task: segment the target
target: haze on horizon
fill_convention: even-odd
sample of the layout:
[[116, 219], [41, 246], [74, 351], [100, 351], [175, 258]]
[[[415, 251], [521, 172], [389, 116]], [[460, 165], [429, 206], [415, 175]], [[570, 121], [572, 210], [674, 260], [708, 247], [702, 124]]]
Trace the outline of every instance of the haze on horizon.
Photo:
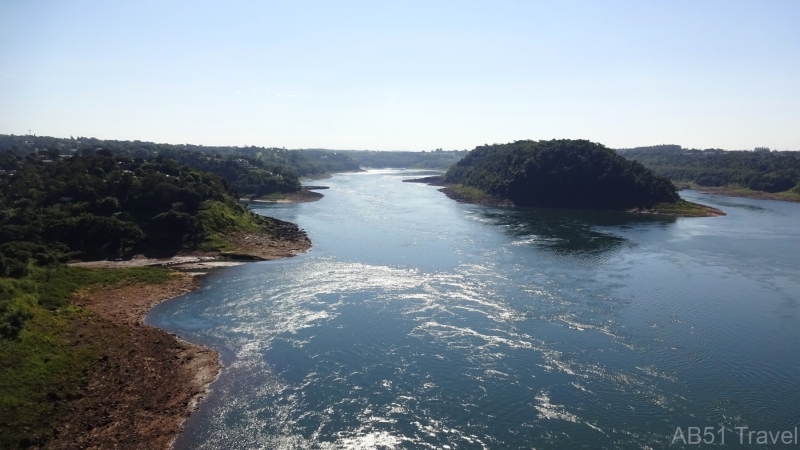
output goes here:
[[471, 149], [477, 145], [523, 139], [582, 138], [616, 148], [671, 143], [692, 147], [800, 149], [800, 1], [566, 2], [344, 2], [196, 2], [4, 1], [0, 8], [0, 133], [72, 136], [194, 144], [390, 150]]

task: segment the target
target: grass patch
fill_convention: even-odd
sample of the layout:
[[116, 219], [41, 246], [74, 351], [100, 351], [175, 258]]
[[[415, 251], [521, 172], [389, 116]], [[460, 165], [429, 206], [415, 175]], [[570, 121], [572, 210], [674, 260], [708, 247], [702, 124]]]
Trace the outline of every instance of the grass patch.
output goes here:
[[788, 191], [772, 194], [777, 196], [781, 200], [789, 201], [800, 202], [800, 190], [794, 189]]
[[470, 199], [476, 200], [489, 199], [493, 197], [481, 189], [469, 186], [461, 184], [453, 184], [447, 186], [451, 191], [460, 196]]
[[277, 201], [290, 199], [295, 197], [294, 193], [272, 193], [257, 198], [258, 200]]
[[651, 208], [651, 212], [658, 214], [662, 214], [686, 217], [705, 217], [724, 214], [719, 214], [717, 209], [680, 199], [679, 201], [672, 203], [661, 203], [656, 205]]
[[771, 193], [753, 190], [745, 187], [734, 185], [715, 187], [700, 186], [695, 183], [685, 183], [688, 187], [694, 190], [716, 194], [729, 196], [760, 199], [777, 200], [800, 202], [800, 190], [794, 188], [783, 192]]
[[269, 225], [266, 220], [238, 205], [230, 205], [217, 201], [208, 201], [203, 203], [198, 213], [198, 217], [204, 229], [205, 238], [200, 248], [204, 250], [233, 250], [234, 246], [224, 237], [231, 232], [269, 232]]
[[305, 189], [301, 189], [300, 191], [288, 193], [272, 193], [257, 198], [256, 200], [275, 202], [289, 202], [298, 203], [316, 201], [323, 197], [323, 195], [319, 193]]
[[71, 332], [78, 324], [93, 320], [88, 313], [75, 309], [69, 309], [56, 314], [43, 308], [35, 308], [32, 316], [16, 340], [0, 340], [0, 357], [4, 361], [0, 373], [0, 447], [5, 448], [25, 447], [52, 435], [52, 424], [57, 416], [61, 401], [79, 398], [88, 372], [101, 353], [100, 343], [72, 345]]
[[67, 305], [74, 292], [80, 288], [87, 288], [91, 291], [104, 287], [134, 284], [158, 284], [166, 282], [172, 277], [172, 273], [167, 269], [158, 267], [141, 267], [121, 269], [91, 269], [67, 266], [58, 266], [54, 268], [40, 269], [35, 270], [29, 278], [36, 284], [36, 289], [39, 296], [38, 304], [50, 310]]
[[[124, 332], [98, 316], [70, 304], [70, 298], [79, 289], [97, 289], [103, 287], [140, 283], [157, 284], [165, 282], [172, 277], [171, 271], [160, 268], [94, 269], [61, 266], [52, 268], [34, 268], [27, 277], [19, 280], [6, 278], [0, 279], [0, 307], [3, 322], [20, 318], [9, 312], [23, 312], [23, 319], [16, 333], [10, 333], [0, 338], [0, 448], [22, 448], [42, 442], [53, 435], [53, 424], [58, 422], [58, 416], [70, 413], [62, 409], [63, 402], [79, 398], [89, 371], [101, 355], [106, 341], [96, 336]], [[16, 324], [3, 323], [6, 329]]]

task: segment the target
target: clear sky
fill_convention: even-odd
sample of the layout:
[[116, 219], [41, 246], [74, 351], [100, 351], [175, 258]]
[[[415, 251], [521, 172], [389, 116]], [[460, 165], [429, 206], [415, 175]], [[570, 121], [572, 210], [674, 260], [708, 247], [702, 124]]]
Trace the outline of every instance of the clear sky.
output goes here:
[[75, 136], [177, 143], [352, 149], [461, 149], [522, 139], [584, 138], [615, 148], [666, 143], [694, 147], [800, 149], [800, 0], [774, 1], [484, 1], [319, 1], [253, 2], [153, 1], [72, 1], [0, 0], [0, 133]]

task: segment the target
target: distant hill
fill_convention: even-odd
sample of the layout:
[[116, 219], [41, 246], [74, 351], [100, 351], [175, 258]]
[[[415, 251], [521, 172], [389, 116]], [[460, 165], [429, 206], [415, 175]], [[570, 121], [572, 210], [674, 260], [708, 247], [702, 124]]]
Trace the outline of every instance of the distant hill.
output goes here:
[[720, 149], [685, 149], [678, 145], [661, 145], [626, 149], [617, 149], [617, 153], [629, 159], [637, 161], [654, 171], [658, 175], [666, 177], [675, 182], [692, 183], [702, 187], [715, 187], [732, 186], [770, 193], [776, 193], [788, 191], [800, 191], [800, 151], [771, 151], [767, 148], [757, 148], [753, 151], [727, 151]]
[[637, 162], [627, 160], [602, 145], [584, 140], [562, 140], [540, 141], [523, 140], [507, 144], [488, 145], [475, 148], [448, 170], [442, 180], [446, 183], [467, 186], [500, 198], [509, 200], [519, 206], [625, 210], [635, 208], [649, 208], [662, 203], [674, 203], [680, 200], [675, 188], [669, 180], [658, 176]]
[[374, 151], [368, 150], [358, 151], [352, 150], [338, 151], [335, 153], [345, 155], [355, 161], [363, 168], [404, 168], [427, 169], [438, 169], [445, 170], [457, 162], [467, 154], [467, 150], [459, 150], [445, 151], [441, 149], [431, 151], [423, 151], [419, 152], [405, 151]]

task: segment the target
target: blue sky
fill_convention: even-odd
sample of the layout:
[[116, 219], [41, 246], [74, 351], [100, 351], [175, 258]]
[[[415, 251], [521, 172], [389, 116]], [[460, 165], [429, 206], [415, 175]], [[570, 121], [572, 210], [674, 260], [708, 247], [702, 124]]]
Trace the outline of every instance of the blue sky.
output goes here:
[[380, 149], [460, 149], [521, 139], [584, 138], [615, 148], [670, 143], [693, 147], [800, 149], [800, 1], [528, 1], [322, 2], [42, 1], [0, 0], [0, 133], [75, 136], [215, 145], [258, 145], [294, 148]]

